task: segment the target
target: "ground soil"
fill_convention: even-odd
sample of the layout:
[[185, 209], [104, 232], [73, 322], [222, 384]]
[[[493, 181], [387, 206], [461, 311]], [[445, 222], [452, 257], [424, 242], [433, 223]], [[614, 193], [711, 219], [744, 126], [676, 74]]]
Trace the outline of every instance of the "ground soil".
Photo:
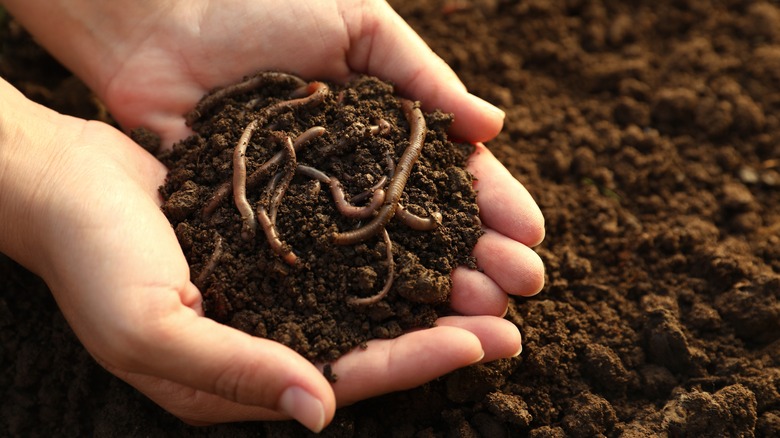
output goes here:
[[[477, 94], [507, 110], [505, 130], [488, 145], [537, 199], [547, 219], [547, 240], [537, 249], [547, 267], [547, 286], [537, 297], [512, 300], [507, 318], [519, 326], [525, 339], [521, 357], [459, 370], [419, 388], [373, 399], [340, 410], [324, 436], [514, 437], [603, 436], [777, 436], [780, 432], [780, 120], [773, 111], [780, 107], [780, 8], [773, 2], [695, 0], [670, 2], [442, 0], [425, 2], [394, 0], [392, 4]], [[226, 425], [204, 428], [186, 427], [95, 364], [73, 336], [41, 281], [7, 260], [2, 263], [0, 306], [0, 389], [0, 435], [23, 436], [307, 436], [307, 432], [292, 422]], [[106, 117], [98, 102], [17, 32], [9, 32], [6, 25], [0, 72], [31, 97], [61, 110], [94, 118]]]

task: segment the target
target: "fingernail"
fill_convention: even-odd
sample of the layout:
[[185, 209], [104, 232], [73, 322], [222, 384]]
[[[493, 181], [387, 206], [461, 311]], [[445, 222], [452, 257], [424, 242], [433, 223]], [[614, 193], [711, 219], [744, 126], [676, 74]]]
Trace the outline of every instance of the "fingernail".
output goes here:
[[484, 351], [484, 350], [480, 353], [482, 354], [471, 363], [473, 364], [471, 365], [480, 363], [484, 359], [486, 355]]
[[522, 353], [523, 349], [522, 343], [519, 347], [519, 349], [517, 351], [512, 357], [518, 357]]
[[489, 113], [499, 117], [503, 120], [506, 115], [504, 111], [492, 104], [473, 94], [469, 94], [470, 99], [475, 106], [479, 107], [482, 112]]
[[324, 407], [321, 401], [305, 390], [300, 387], [294, 386], [285, 390], [280, 398], [280, 409], [285, 413], [293, 418], [315, 433], [319, 433], [324, 428], [325, 422], [325, 414]]

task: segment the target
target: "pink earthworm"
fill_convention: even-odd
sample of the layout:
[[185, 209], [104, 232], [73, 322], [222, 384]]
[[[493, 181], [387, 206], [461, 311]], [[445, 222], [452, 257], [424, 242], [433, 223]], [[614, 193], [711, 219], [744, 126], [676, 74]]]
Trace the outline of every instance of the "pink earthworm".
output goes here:
[[257, 212], [257, 216], [260, 224], [265, 234], [271, 249], [288, 264], [294, 266], [297, 264], [298, 258], [289, 246], [282, 241], [279, 235], [277, 227], [275, 226], [262, 203], [258, 203]]
[[332, 177], [329, 184], [333, 198], [337, 208], [342, 215], [349, 218], [362, 219], [371, 217], [384, 202], [386, 197], [385, 191], [381, 188], [373, 191], [371, 200], [367, 205], [360, 207], [353, 205], [346, 200], [346, 196], [340, 182], [334, 177]]
[[306, 86], [306, 82], [296, 76], [279, 72], [265, 72], [248, 78], [239, 83], [224, 87], [214, 91], [200, 101], [195, 108], [185, 115], [186, 124], [190, 126], [209, 110], [215, 106], [225, 98], [248, 92], [261, 87], [272, 81], [290, 81], [297, 86], [296, 90]]
[[345, 217], [360, 219], [371, 217], [384, 202], [385, 196], [385, 191], [380, 188], [374, 189], [370, 203], [362, 207], [356, 206], [347, 201], [345, 193], [341, 184], [338, 179], [334, 177], [330, 177], [323, 172], [310, 166], [298, 165], [297, 172], [316, 180], [329, 185], [334, 202], [338, 211]]
[[294, 148], [293, 142], [288, 135], [283, 142], [290, 162], [284, 166], [288, 169], [285, 172], [281, 173], [281, 177], [275, 185], [269, 206], [269, 213], [271, 221], [275, 226], [278, 208], [295, 174], [297, 162], [296, 152]]
[[251, 239], [256, 232], [257, 222], [253, 211], [246, 198], [246, 188], [247, 182], [245, 153], [250, 139], [255, 130], [266, 122], [271, 115], [275, 115], [284, 110], [292, 109], [299, 106], [320, 104], [329, 92], [328, 86], [321, 82], [312, 82], [305, 86], [295, 90], [292, 95], [296, 96], [301, 93], [301, 88], [310, 94], [305, 97], [296, 98], [280, 102], [264, 109], [259, 116], [248, 124], [234, 150], [233, 161], [233, 175], [232, 182], [235, 204], [241, 215], [243, 223], [241, 235], [245, 240]]
[[429, 231], [437, 228], [442, 223], [442, 217], [441, 213], [437, 212], [432, 213], [429, 217], [422, 217], [409, 212], [403, 205], [399, 203], [394, 217], [410, 228], [420, 231]]
[[[259, 182], [274, 168], [278, 166], [286, 153], [285, 151], [279, 151], [267, 161], [248, 176], [246, 182], [246, 187], [249, 189], [256, 187]], [[219, 186], [214, 192], [202, 210], [200, 215], [204, 221], [212, 214], [232, 191], [232, 181], [229, 180]], [[316, 138], [322, 135], [326, 132], [325, 128], [321, 126], [315, 126], [307, 130], [301, 134], [294, 140], [293, 145], [296, 152], [304, 145]]]
[[200, 272], [194, 282], [194, 283], [203, 293], [203, 289], [206, 280], [214, 271], [223, 252], [223, 239], [217, 232], [214, 245], [214, 249], [206, 264]]
[[423, 114], [416, 104], [406, 99], [402, 99], [402, 108], [410, 127], [410, 133], [409, 144], [403, 153], [396, 167], [396, 171], [388, 186], [384, 204], [370, 222], [362, 227], [351, 231], [336, 233], [332, 236], [332, 241], [338, 245], [346, 245], [362, 242], [374, 236], [381, 231], [394, 216], [396, 211], [412, 168], [421, 155], [427, 130]]
[[[322, 103], [329, 93], [331, 89], [323, 82], [314, 81], [295, 89], [291, 94], [292, 99], [278, 102], [262, 110], [269, 114], [275, 114], [284, 109], [291, 109], [302, 106], [313, 106]], [[254, 99], [247, 103], [247, 107], [254, 108], [260, 99]]]
[[380, 301], [389, 293], [395, 278], [395, 265], [392, 253], [392, 244], [387, 230], [383, 228], [382, 230], [384, 241], [386, 245], [386, 251], [388, 267], [387, 276], [384, 286], [380, 292], [372, 296], [361, 298], [353, 297], [348, 300], [348, 304], [355, 306], [365, 306], [374, 304]]
[[233, 158], [233, 176], [232, 180], [233, 194], [235, 204], [240, 213], [243, 224], [241, 234], [242, 238], [246, 240], [253, 238], [256, 232], [257, 222], [253, 210], [246, 197], [246, 150], [252, 135], [259, 125], [258, 119], [255, 119], [247, 125], [238, 143], [234, 149]]
[[371, 125], [369, 128], [370, 133], [373, 135], [386, 135], [390, 131], [391, 127], [390, 123], [383, 119], [378, 119], [376, 125]]

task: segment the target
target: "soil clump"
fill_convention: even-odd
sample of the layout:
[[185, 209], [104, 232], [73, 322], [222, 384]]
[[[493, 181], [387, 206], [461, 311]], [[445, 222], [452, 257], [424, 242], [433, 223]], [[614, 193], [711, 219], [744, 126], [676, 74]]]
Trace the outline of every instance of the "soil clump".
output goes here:
[[[207, 95], [190, 115], [195, 133], [160, 158], [171, 169], [162, 192], [165, 201], [162, 208], [174, 227], [192, 271], [192, 278], [203, 292], [206, 315], [248, 333], [283, 343], [313, 361], [331, 361], [370, 339], [396, 337], [410, 329], [432, 326], [439, 315], [447, 314], [451, 271], [463, 263], [475, 267], [470, 255], [481, 231], [472, 179], [464, 166], [473, 146], [448, 142], [446, 135], [450, 117], [440, 112], [424, 115], [413, 102], [393, 97], [393, 86], [367, 76], [343, 86], [304, 81], [288, 74], [265, 72]], [[245, 212], [238, 210], [237, 187], [247, 199]], [[244, 180], [236, 185], [237, 166], [244, 166]]]

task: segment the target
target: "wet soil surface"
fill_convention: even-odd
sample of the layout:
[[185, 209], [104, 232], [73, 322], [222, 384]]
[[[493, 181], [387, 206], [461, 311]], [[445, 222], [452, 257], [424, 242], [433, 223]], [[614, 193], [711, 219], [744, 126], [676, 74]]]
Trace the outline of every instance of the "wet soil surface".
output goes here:
[[[163, 210], [172, 223], [189, 262], [196, 285], [203, 291], [205, 315], [251, 334], [281, 342], [315, 362], [331, 361], [371, 339], [397, 337], [407, 330], [432, 326], [437, 317], [447, 313], [451, 271], [461, 265], [475, 266], [470, 255], [481, 232], [472, 177], [463, 167], [474, 146], [448, 142], [445, 132], [452, 118], [439, 112], [425, 116], [412, 102], [395, 99], [392, 86], [366, 76], [341, 87], [315, 82], [308, 84], [297, 78], [277, 73], [262, 73], [239, 84], [216, 91], [203, 100], [203, 114], [192, 124], [196, 134], [175, 145], [173, 151], [161, 157], [170, 170], [163, 192]], [[244, 191], [249, 214], [239, 212], [233, 195]], [[241, 171], [247, 176], [237, 190], [232, 178]], [[335, 199], [343, 200], [344, 214], [336, 207]], [[404, 213], [417, 213], [408, 225]], [[400, 199], [403, 210], [393, 213]], [[345, 202], [365, 198], [358, 205]], [[391, 221], [382, 226], [382, 216]], [[244, 84], [254, 85], [246, 93]]]
[[[488, 146], [533, 193], [547, 219], [547, 240], [537, 249], [547, 265], [547, 286], [537, 298], [512, 300], [507, 318], [518, 325], [525, 338], [521, 357], [462, 369], [416, 389], [372, 399], [340, 410], [324, 436], [515, 437], [604, 436], [778, 436], [780, 428], [780, 152], [780, 7], [771, 2], [689, 0], [682, 2], [530, 1], [416, 1], [390, 2], [456, 71], [474, 92], [507, 110], [505, 130]], [[184, 426], [93, 363], [74, 338], [39, 279], [4, 260], [0, 301], [0, 389], [0, 434], [20, 436], [77, 435], [120, 436], [307, 436], [295, 423], [238, 424], [199, 429]], [[76, 102], [63, 72], [45, 74], [51, 63], [24, 39], [13, 39], [5, 28], [1, 74], [42, 103], [81, 102], [60, 106], [64, 110], [90, 109], [93, 118], [101, 117], [99, 108], [86, 93]]]

